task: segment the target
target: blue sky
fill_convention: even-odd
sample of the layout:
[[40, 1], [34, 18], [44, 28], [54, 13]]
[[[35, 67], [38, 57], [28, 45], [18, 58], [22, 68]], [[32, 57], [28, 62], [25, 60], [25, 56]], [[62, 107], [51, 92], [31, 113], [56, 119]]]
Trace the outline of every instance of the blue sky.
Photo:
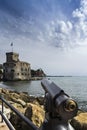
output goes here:
[[57, 75], [87, 75], [87, 21], [87, 0], [0, 0], [0, 63], [2, 63], [6, 61], [5, 53], [11, 51], [12, 51], [12, 47], [10, 45], [13, 41], [13, 50], [18, 53], [19, 53], [20, 57], [19, 56], [20, 60], [26, 61], [30, 63], [32, 69], [36, 69], [41, 68], [45, 71], [46, 74]]

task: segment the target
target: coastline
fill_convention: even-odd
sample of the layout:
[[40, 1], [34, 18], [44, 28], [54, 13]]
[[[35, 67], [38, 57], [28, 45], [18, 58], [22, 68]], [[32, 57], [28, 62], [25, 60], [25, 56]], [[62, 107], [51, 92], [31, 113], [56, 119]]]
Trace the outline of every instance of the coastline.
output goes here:
[[[2, 95], [5, 99], [6, 100], [12, 105], [19, 111], [22, 113], [28, 118], [38, 127], [40, 127], [42, 124], [45, 118], [44, 102], [44, 98], [42, 97], [36, 97], [28, 95], [28, 93], [26, 92], [21, 92], [21, 93], [13, 91], [6, 89], [0, 88], [0, 95]], [[84, 130], [87, 130], [87, 112], [84, 112], [80, 110], [79, 112], [78, 110], [78, 113], [76, 117], [74, 117], [71, 121], [71, 125], [77, 130], [77, 129], [82, 130], [83, 130], [83, 127], [85, 128]], [[10, 118], [9, 119], [13, 125], [14, 125], [16, 129], [20, 129], [23, 130], [28, 129], [28, 125], [27, 127], [11, 110], [9, 114], [10, 116]], [[1, 101], [0, 103], [1, 105]], [[20, 127], [22, 128], [19, 128]]]
[[42, 80], [44, 78], [42, 77], [31, 77], [30, 81], [31, 79], [31, 81], [34, 80]]

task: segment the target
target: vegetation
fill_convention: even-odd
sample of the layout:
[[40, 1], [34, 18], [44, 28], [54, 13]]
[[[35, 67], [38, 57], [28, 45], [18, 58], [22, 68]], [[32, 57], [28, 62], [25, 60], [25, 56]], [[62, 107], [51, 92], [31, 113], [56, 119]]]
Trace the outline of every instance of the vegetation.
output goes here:
[[35, 70], [31, 70], [31, 76], [34, 77], [42, 77], [46, 76], [46, 75], [42, 69], [39, 69]]

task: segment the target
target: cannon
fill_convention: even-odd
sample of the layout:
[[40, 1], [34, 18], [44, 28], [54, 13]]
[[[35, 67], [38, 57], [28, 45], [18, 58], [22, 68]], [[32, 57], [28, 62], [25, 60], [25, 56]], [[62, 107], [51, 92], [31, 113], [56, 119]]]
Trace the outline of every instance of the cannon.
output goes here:
[[77, 115], [78, 107], [77, 103], [71, 98], [70, 97], [70, 96], [65, 93], [64, 90], [63, 90], [53, 82], [49, 82], [47, 79], [43, 79], [41, 82], [41, 84], [43, 88], [45, 91], [45, 99], [44, 103], [45, 109], [45, 121], [43, 123], [41, 128], [39, 129], [42, 130], [74, 130], [74, 129], [70, 124], [70, 119], [71, 119], [75, 116]]

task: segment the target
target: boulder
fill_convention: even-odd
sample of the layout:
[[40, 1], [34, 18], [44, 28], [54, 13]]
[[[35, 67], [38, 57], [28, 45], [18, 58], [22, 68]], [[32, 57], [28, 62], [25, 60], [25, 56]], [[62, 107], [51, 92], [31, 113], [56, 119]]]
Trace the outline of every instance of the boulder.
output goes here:
[[25, 116], [31, 120], [36, 126], [40, 127], [42, 124], [44, 120], [45, 116], [45, 112], [43, 108], [39, 105], [34, 104], [30, 103], [28, 104], [27, 105], [27, 109], [25, 111]]
[[16, 115], [15, 113], [11, 113], [10, 119], [9, 119], [13, 126], [14, 126], [15, 130], [22, 130], [22, 122], [21, 118]]
[[22, 92], [18, 95], [20, 95], [20, 99], [27, 103], [28, 102], [30, 101], [30, 95], [29, 97], [28, 93]]
[[14, 98], [12, 98], [12, 101], [15, 103], [22, 105], [24, 108], [26, 105], [26, 104], [23, 100]]
[[[25, 113], [25, 109], [22, 105], [18, 103], [10, 102], [10, 104], [14, 107], [20, 112], [24, 114]], [[12, 110], [11, 113], [13, 113]]]
[[[43, 108], [42, 109], [42, 105], [41, 107], [38, 103], [35, 102], [35, 104], [31, 103], [27, 103], [26, 107], [24, 108], [22, 108], [20, 104], [18, 106], [17, 103], [12, 105], [14, 105], [15, 108], [16, 106], [16, 110], [17, 108], [19, 112], [20, 111], [22, 113], [30, 120], [38, 127], [40, 127], [42, 124], [44, 120], [45, 114], [45, 112]], [[10, 120], [11, 122], [14, 126], [16, 130], [22, 129], [20, 130], [26, 130], [24, 129], [29, 130], [27, 129], [31, 130], [30, 126], [26, 126], [28, 125], [22, 121], [15, 113], [11, 112]]]
[[[3, 113], [5, 114], [8, 119], [10, 119], [10, 116], [11, 110], [5, 107], [3, 109]], [[2, 106], [0, 104], [0, 111], [2, 111]], [[0, 120], [1, 122], [1, 118]]]
[[87, 130], [87, 112], [82, 112], [80, 113], [75, 117], [71, 120], [71, 124], [75, 129], [76, 130]]
[[[45, 113], [43, 103], [44, 103], [44, 99], [43, 97], [39, 97], [29, 96], [28, 93], [23, 93], [25, 92], [20, 93], [16, 92], [6, 89], [0, 88], [0, 95], [1, 95], [11, 104], [20, 112], [22, 113], [33, 122], [36, 126], [40, 127], [41, 126], [43, 122], [45, 117]], [[78, 115], [71, 120], [71, 124], [75, 129], [76, 130], [87, 130], [87, 112], [83, 112], [81, 111], [77, 114]], [[9, 109], [8, 108], [6, 109], [4, 108], [5, 111], [9, 111], [7, 112], [5, 112], [8, 117], [10, 117], [10, 120], [15, 126], [16, 130], [18, 129], [25, 130], [26, 127], [26, 130], [27, 130], [26, 125], [23, 125], [23, 121], [15, 114]], [[6, 105], [5, 107], [7, 107]], [[0, 108], [1, 110], [1, 106]], [[9, 115], [10, 112], [10, 116]]]

